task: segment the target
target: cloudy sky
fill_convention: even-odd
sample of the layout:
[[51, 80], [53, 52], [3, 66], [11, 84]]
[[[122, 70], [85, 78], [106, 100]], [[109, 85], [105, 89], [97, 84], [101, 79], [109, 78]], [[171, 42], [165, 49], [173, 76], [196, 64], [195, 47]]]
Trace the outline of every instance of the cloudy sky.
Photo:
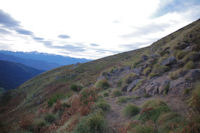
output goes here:
[[140, 48], [150, 45], [153, 42], [200, 18], [200, 0], [0, 0], [0, 50], [23, 51], [29, 52], [34, 51], [57, 54], [75, 57], [95, 59], [122, 52]]

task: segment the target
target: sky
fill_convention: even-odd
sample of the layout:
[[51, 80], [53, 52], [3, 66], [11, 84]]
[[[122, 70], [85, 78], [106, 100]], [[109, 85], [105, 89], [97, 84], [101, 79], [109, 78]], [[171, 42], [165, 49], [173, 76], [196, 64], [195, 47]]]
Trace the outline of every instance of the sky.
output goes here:
[[115, 54], [148, 46], [157, 40], [175, 31], [200, 18], [200, 0], [0, 0], [0, 50], [20, 51], [29, 52], [34, 51], [68, 56], [81, 58], [96, 59]]

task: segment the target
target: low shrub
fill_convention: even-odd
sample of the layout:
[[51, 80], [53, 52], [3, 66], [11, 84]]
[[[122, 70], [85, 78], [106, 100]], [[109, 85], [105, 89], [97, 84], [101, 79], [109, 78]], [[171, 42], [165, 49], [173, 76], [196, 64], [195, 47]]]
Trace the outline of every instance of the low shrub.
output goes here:
[[193, 69], [195, 67], [195, 63], [192, 61], [187, 62], [184, 66], [185, 71], [186, 70]]
[[161, 115], [160, 116], [157, 121], [158, 128], [158, 132], [161, 133], [168, 133], [173, 131], [174, 132], [180, 132], [183, 127], [185, 123], [185, 121], [181, 116], [176, 113], [172, 112], [168, 112], [170, 113], [166, 113]]
[[96, 88], [107, 89], [111, 86], [110, 85], [106, 79], [101, 79], [103, 80], [98, 80], [95, 84], [95, 86]]
[[108, 97], [109, 95], [109, 93], [108, 92], [104, 92], [103, 95], [104, 97]]
[[195, 85], [195, 86], [190, 99], [189, 100], [189, 105], [196, 111], [200, 113], [200, 105], [199, 107], [200, 103], [200, 82], [197, 82]]
[[138, 77], [135, 73], [131, 73], [127, 75], [126, 76], [124, 79], [124, 83], [126, 84], [130, 84], [134, 79]]
[[125, 103], [131, 99], [131, 97], [126, 96], [122, 96], [118, 98], [117, 103]]
[[132, 117], [138, 114], [140, 111], [139, 107], [135, 106], [137, 105], [131, 104], [129, 104], [124, 108], [123, 113], [124, 115], [128, 117]]
[[110, 106], [106, 101], [102, 100], [96, 103], [96, 107], [102, 109], [104, 111], [109, 111], [110, 110]]
[[183, 58], [184, 63], [185, 62], [192, 61], [194, 61], [198, 60], [200, 55], [198, 54], [200, 53], [194, 51], [189, 53]]
[[97, 112], [96, 112], [94, 113], [93, 113], [85, 117], [83, 117], [76, 127], [74, 131], [74, 133], [105, 133], [107, 130], [106, 122], [104, 117], [101, 113]]
[[51, 123], [55, 122], [56, 118], [55, 115], [51, 114], [47, 114], [45, 117], [45, 121], [49, 123]]
[[54, 106], [52, 105], [58, 101], [56, 100], [59, 100], [65, 98], [65, 95], [60, 93], [53, 95], [48, 101], [48, 105], [49, 107]]
[[175, 56], [177, 57], [175, 58], [179, 60], [183, 59], [185, 55], [186, 55], [188, 54], [184, 51], [177, 51], [176, 55]]
[[151, 67], [148, 67], [143, 70], [143, 74], [147, 76], [151, 71]]
[[152, 99], [154, 100], [150, 100], [146, 102], [142, 105], [142, 109], [140, 113], [139, 120], [146, 121], [151, 120], [155, 122], [161, 114], [165, 113], [170, 111], [169, 106], [168, 108], [167, 104], [162, 101], [158, 99]]
[[70, 86], [70, 89], [76, 92], [79, 92], [83, 87], [81, 85], [73, 84]]
[[115, 97], [121, 96], [122, 94], [120, 90], [116, 89], [115, 88], [112, 92], [112, 96]]

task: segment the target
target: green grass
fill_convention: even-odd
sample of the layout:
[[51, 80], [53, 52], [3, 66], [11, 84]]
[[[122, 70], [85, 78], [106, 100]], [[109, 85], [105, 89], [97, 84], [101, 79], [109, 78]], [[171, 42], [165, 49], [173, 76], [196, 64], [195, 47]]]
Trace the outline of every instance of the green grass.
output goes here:
[[111, 107], [110, 106], [105, 100], [101, 100], [96, 103], [96, 107], [101, 109], [106, 112], [110, 110]]
[[81, 85], [73, 84], [70, 86], [70, 89], [76, 92], [82, 91], [81, 90], [83, 87]]
[[117, 103], [125, 103], [129, 101], [130, 99], [131, 101], [131, 97], [127, 96], [122, 96], [118, 98]]
[[189, 105], [196, 111], [200, 113], [200, 105], [199, 107], [200, 103], [200, 82], [198, 82], [194, 85], [196, 86], [192, 89], [194, 89], [191, 96], [189, 100]]
[[151, 67], [148, 67], [143, 70], [143, 74], [147, 76], [151, 71]]
[[123, 110], [123, 114], [127, 117], [132, 117], [136, 115], [140, 112], [140, 108], [133, 104], [128, 104]]
[[106, 79], [101, 79], [103, 80], [98, 80], [95, 84], [96, 88], [107, 89], [111, 86], [110, 85]]
[[54, 114], [46, 114], [45, 119], [46, 122], [51, 123], [55, 122], [56, 118]]
[[148, 101], [147, 101], [142, 105], [142, 109], [140, 114], [139, 119], [140, 120], [144, 122], [145, 121], [151, 120], [155, 122], [161, 114], [165, 113], [170, 111], [170, 110], [166, 103], [158, 99], [153, 99]]
[[195, 67], [195, 63], [192, 61], [187, 62], [184, 66], [184, 70], [194, 69], [193, 68]]
[[112, 92], [112, 97], [118, 97], [122, 95], [122, 92], [120, 90], [116, 89], [115, 88]]
[[66, 97], [66, 95], [61, 93], [60, 93], [53, 95], [48, 101], [48, 105], [49, 107], [53, 106], [54, 103], [56, 103], [56, 101], [62, 99]]
[[176, 132], [180, 132], [184, 126], [185, 125], [185, 121], [184, 118], [183, 118], [179, 115], [178, 114], [173, 112], [169, 112], [169, 113], [162, 114], [158, 119], [157, 121], [158, 127], [158, 132], [161, 133], [169, 133], [170, 131], [173, 132], [171, 131]]
[[96, 112], [94, 113], [93, 113], [85, 117], [83, 117], [76, 127], [73, 133], [105, 133], [107, 131], [107, 127], [106, 122], [104, 117], [101, 113], [97, 112]]

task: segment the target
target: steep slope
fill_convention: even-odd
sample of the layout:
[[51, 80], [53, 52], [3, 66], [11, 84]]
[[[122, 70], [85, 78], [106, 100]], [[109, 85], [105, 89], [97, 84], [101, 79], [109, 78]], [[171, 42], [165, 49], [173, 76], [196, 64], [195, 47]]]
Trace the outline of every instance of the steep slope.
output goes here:
[[16, 88], [17, 87], [21, 84], [35, 76], [43, 72], [43, 71], [32, 68], [21, 64], [12, 62], [4, 61], [0, 60], [0, 87], [1, 87], [7, 90]]
[[5, 51], [1, 50], [0, 53], [0, 60], [2, 60], [14, 62], [23, 64], [40, 70], [50, 70], [60, 66], [74, 64], [78, 63], [82, 63], [90, 61], [90, 60], [87, 59], [75, 58], [64, 56], [49, 54], [45, 53], [31, 52], [19, 52]]
[[17, 89], [9, 94], [11, 98], [0, 108], [2, 113], [0, 119], [7, 120], [2, 127], [2, 131], [7, 132], [21, 131], [38, 132], [62, 132], [89, 133], [100, 132], [98, 133], [116, 132], [124, 133], [128, 132], [139, 133], [157, 133], [179, 132], [183, 133], [196, 132], [200, 131], [199, 115], [200, 93], [200, 40], [200, 20], [197, 21], [159, 40], [148, 47], [107, 57], [86, 63], [74, 65], [64, 66], [42, 74], [26, 82]]

